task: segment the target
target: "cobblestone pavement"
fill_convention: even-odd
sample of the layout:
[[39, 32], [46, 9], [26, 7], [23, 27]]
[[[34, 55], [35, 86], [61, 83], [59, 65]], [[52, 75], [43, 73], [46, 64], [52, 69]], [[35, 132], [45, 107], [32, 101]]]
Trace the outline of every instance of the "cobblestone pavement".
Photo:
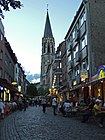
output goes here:
[[21, 111], [17, 111], [7, 117], [2, 121], [0, 123], [0, 140], [105, 140], [105, 126], [104, 128], [100, 128], [91, 120], [87, 123], [80, 123], [82, 122], [78, 119], [73, 117], [74, 118], [70, 118], [62, 117], [62, 115], [59, 115], [53, 116], [52, 112], [52, 108], [47, 108], [47, 110], [45, 114], [42, 112], [42, 108], [40, 107], [30, 107], [25, 111], [27, 112]]

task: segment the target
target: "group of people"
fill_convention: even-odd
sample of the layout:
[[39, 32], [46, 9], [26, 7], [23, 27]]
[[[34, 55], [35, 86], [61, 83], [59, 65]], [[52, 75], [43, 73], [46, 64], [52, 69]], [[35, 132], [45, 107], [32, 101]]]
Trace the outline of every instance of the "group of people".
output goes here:
[[[98, 123], [100, 127], [104, 127], [103, 126], [105, 115], [105, 103], [102, 102], [102, 100], [93, 98], [91, 99], [89, 105], [85, 104], [83, 100], [80, 101], [80, 103], [76, 102], [70, 102], [69, 100], [65, 100], [67, 101], [60, 103], [62, 102], [58, 102], [56, 97], [53, 97], [51, 101], [51, 104], [53, 111], [52, 111], [54, 116], [57, 115], [57, 112], [61, 112], [62, 113], [64, 117], [66, 117], [70, 115], [71, 115], [72, 112], [82, 112], [82, 122], [84, 123], [88, 121], [90, 116], [92, 116], [94, 113], [95, 118], [99, 121], [96, 122]], [[0, 98], [0, 115], [3, 120], [5, 114], [10, 113], [8, 112], [13, 111], [17, 109], [26, 111], [27, 106], [28, 108], [28, 103], [26, 99], [24, 98], [19, 97], [17, 102], [14, 101], [10, 102], [3, 102]], [[48, 106], [49, 102], [46, 98], [44, 98], [42, 99], [40, 105], [41, 103], [43, 113], [47, 112], [46, 111], [46, 107]]]
[[105, 115], [105, 104], [101, 101], [103, 100], [98, 99], [94, 100], [96, 99], [93, 99], [91, 100], [89, 105], [82, 110], [86, 111], [84, 112], [82, 121], [83, 123], [87, 121], [88, 121], [88, 120], [91, 115], [95, 115], [94, 116], [97, 122], [100, 127], [104, 127], [103, 126]]
[[[52, 111], [53, 109], [53, 115], [57, 115], [57, 113], [61, 112], [63, 115], [64, 116], [66, 117], [69, 113], [71, 111], [72, 107], [77, 106], [77, 102], [73, 103], [75, 102], [70, 102], [67, 100], [64, 102], [63, 103], [59, 102], [58, 101], [56, 97], [53, 97], [51, 101]], [[47, 101], [44, 97], [41, 102], [41, 104], [43, 108], [44, 109], [42, 109], [44, 113], [46, 112], [47, 102]], [[76, 107], [74, 110], [75, 112]]]
[[[97, 122], [100, 127], [104, 127], [103, 126], [105, 115], [105, 104], [103, 104], [102, 100], [93, 98], [91, 99], [89, 104], [87, 106], [86, 102], [85, 104], [83, 100], [80, 101], [80, 103], [76, 102], [71, 102], [68, 100], [66, 100], [66, 101], [62, 103], [58, 103], [57, 100], [58, 99], [54, 97], [53, 99], [52, 97], [52, 102], [53, 114], [56, 115], [57, 115], [57, 112], [61, 112], [62, 113], [64, 117], [66, 117], [70, 115], [74, 112], [75, 113], [82, 112], [82, 122], [84, 123], [88, 121], [90, 116], [94, 115], [95, 118]], [[45, 114], [46, 108], [46, 103], [44, 99], [43, 104], [43, 111]]]
[[4, 115], [7, 115], [11, 112], [15, 111], [17, 108], [17, 103], [14, 101], [7, 101], [3, 102], [0, 98], [0, 119], [2, 119], [6, 116]]
[[[48, 100], [45, 98], [44, 98], [41, 100], [42, 110], [44, 114], [46, 112], [46, 108], [48, 105]], [[57, 115], [56, 111], [57, 109], [57, 100], [54, 96], [54, 98], [52, 98], [51, 105], [52, 103], [53, 113], [55, 115]]]
[[0, 99], [0, 120], [3, 119], [4, 119], [4, 117], [11, 113], [12, 112], [13, 112], [18, 109], [21, 111], [22, 110], [26, 111], [26, 109], [28, 105], [27, 100], [24, 98], [20, 97], [16, 100], [18, 101], [2, 101], [2, 99]]

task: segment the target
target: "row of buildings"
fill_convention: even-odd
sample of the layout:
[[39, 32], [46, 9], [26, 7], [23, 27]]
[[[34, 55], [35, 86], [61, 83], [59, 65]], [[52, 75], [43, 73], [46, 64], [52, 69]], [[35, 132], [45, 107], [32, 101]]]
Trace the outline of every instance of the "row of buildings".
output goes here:
[[88, 99], [92, 97], [96, 97], [96, 98], [100, 97], [104, 102], [105, 100], [105, 39], [105, 22], [104, 18], [105, 12], [104, 8], [105, 4], [105, 0], [83, 0], [78, 10], [77, 11], [75, 16], [68, 30], [64, 39], [59, 45], [55, 52], [55, 41], [53, 36], [49, 18], [48, 10], [47, 13], [44, 34], [44, 35], [42, 39], [42, 44], [41, 67], [41, 71], [40, 84], [46, 88], [48, 88], [51, 94], [57, 94], [65, 100], [67, 98], [71, 100], [79, 100], [84, 99], [85, 102], [88, 102]]
[[1, 19], [0, 20], [0, 99], [2, 99], [4, 101], [8, 101], [13, 100], [19, 96], [19, 95], [24, 93], [25, 95], [27, 87], [27, 86], [29, 83], [29, 82], [26, 78], [25, 72], [24, 71], [20, 63], [19, 63], [15, 53], [13, 51], [10, 44], [7, 40], [5, 36], [4, 26], [3, 25]]

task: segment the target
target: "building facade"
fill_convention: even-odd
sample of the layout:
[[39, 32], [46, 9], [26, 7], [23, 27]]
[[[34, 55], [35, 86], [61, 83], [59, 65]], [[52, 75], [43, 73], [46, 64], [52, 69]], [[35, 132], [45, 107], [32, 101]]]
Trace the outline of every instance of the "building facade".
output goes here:
[[[104, 42], [105, 34], [105, 25], [104, 14], [105, 16], [104, 6], [105, 0], [100, 1], [96, 0], [83, 0], [76, 14], [68, 31], [65, 37], [67, 52], [67, 65], [68, 81], [71, 91], [73, 91], [73, 89], [77, 89], [78, 85], [92, 81], [92, 75], [93, 77], [96, 73], [100, 65], [104, 65], [105, 63], [105, 54], [104, 56], [105, 48], [105, 40]], [[90, 92], [89, 87], [87, 87], [83, 89], [85, 93], [83, 98], [85, 98], [86, 99], [89, 95], [91, 91]]]
[[4, 62], [5, 48], [5, 37], [4, 39], [5, 32], [4, 31], [4, 27], [0, 18], [0, 78], [3, 78], [4, 76]]
[[62, 92], [61, 89], [63, 83], [62, 82], [62, 70], [61, 57], [61, 46], [60, 44], [57, 48], [57, 50], [56, 50], [54, 59], [53, 64], [53, 71], [52, 75], [53, 79], [52, 77], [53, 81], [52, 86], [54, 90], [55, 88], [55, 91], [58, 91], [56, 92], [60, 94]]
[[26, 85], [28, 85], [29, 84], [26, 79], [26, 76], [23, 69], [19, 64], [17, 60], [17, 58], [15, 54], [12, 49], [11, 45], [10, 44], [7, 40], [5, 36], [4, 27], [1, 20], [0, 21], [0, 99], [4, 100], [2, 101], [7, 101], [14, 100], [15, 94], [17, 97], [17, 94], [19, 91], [18, 87], [21, 86], [21, 92], [22, 94], [26, 93]]
[[[67, 55], [66, 46], [66, 42], [64, 41], [60, 43], [61, 49], [61, 59], [62, 71], [61, 69], [62, 73], [62, 87], [61, 88], [62, 94], [64, 101], [66, 100], [69, 93], [68, 88], [69, 90], [69, 86], [67, 76]], [[67, 93], [67, 91], [68, 91], [68, 92]]]

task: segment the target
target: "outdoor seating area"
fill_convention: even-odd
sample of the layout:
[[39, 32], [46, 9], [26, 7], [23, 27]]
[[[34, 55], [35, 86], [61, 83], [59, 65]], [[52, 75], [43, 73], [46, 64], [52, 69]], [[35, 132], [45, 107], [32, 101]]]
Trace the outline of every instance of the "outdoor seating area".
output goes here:
[[86, 104], [82, 101], [81, 103], [77, 104], [76, 103], [74, 107], [73, 104], [74, 103], [67, 101], [66, 100], [63, 104], [62, 106], [61, 104], [60, 112], [62, 112], [63, 117], [68, 117], [73, 118], [73, 117], [78, 119], [83, 123], [88, 123], [89, 121], [90, 120], [97, 124], [99, 127], [103, 127], [105, 115], [105, 107], [102, 102], [102, 100], [96, 99], [92, 100], [91, 100], [89, 104]]

